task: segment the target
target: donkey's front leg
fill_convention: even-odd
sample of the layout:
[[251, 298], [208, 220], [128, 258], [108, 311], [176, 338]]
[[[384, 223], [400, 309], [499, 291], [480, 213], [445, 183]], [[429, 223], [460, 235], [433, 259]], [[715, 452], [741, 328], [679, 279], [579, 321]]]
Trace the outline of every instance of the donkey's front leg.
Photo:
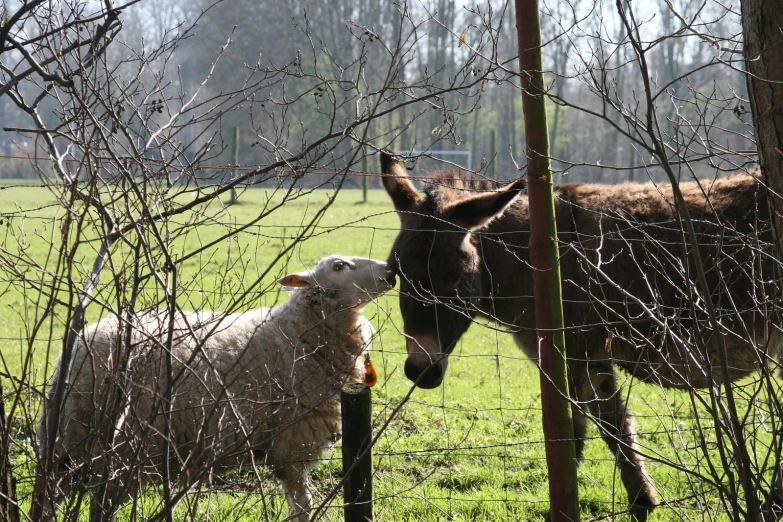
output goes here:
[[646, 520], [648, 512], [653, 510], [659, 504], [657, 492], [644, 464], [644, 460], [638, 451], [635, 428], [635, 420], [623, 399], [621, 390], [617, 384], [613, 368], [610, 364], [591, 362], [588, 371], [588, 379], [582, 383], [578, 392], [580, 402], [588, 402], [591, 412], [597, 423], [603, 438], [615, 456], [620, 475], [628, 494], [631, 513], [639, 520]]

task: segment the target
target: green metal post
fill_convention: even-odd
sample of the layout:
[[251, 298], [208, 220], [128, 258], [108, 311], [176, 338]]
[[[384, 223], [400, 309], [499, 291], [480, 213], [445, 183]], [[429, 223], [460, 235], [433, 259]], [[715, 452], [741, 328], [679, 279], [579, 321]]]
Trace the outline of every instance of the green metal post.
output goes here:
[[516, 15], [526, 140], [526, 154], [528, 162], [530, 225], [530, 258], [533, 269], [536, 326], [538, 330], [539, 361], [546, 457], [549, 477], [550, 517], [552, 522], [576, 521], [580, 519], [572, 412], [569, 404], [563, 310], [554, 198], [542, 71], [541, 35], [538, 0], [516, 0]]

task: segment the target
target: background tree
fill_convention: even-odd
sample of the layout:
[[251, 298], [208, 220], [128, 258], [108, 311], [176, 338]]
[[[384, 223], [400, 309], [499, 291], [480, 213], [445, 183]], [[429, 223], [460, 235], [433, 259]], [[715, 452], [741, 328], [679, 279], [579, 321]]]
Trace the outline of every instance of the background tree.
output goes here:
[[[506, 0], [491, 0], [462, 7], [451, 2], [247, 1], [131, 1], [123, 3], [70, 0], [66, 2], [6, 2], [0, 21], [0, 154], [30, 158], [0, 163], [0, 176], [34, 178], [49, 191], [57, 216], [34, 231], [47, 239], [45, 256], [28, 249], [29, 228], [44, 210], [4, 209], [0, 261], [2, 279], [16, 296], [25, 329], [13, 346], [24, 371], [4, 371], [7, 415], [21, 426], [15, 454], [23, 468], [20, 492], [46, 496], [46, 465], [36, 488], [27, 478], [41, 454], [33, 431], [47, 370], [84, 324], [106, 315], [129, 317], [149, 309], [243, 309], [260, 299], [277, 299], [270, 281], [295, 256], [303, 256], [302, 241], [324, 232], [319, 220], [329, 211], [336, 190], [358, 182], [349, 172], [363, 169], [362, 155], [389, 144], [397, 150], [472, 150], [474, 173], [487, 177], [493, 132], [499, 178], [517, 178], [526, 169], [513, 12]], [[708, 179], [757, 165], [745, 75], [739, 14], [721, 1], [674, 0], [649, 3], [552, 0], [543, 5], [544, 71], [556, 181], [666, 180]], [[656, 441], [638, 449], [664, 466], [677, 469], [694, 482], [691, 504], [672, 502], [668, 509], [703, 512], [705, 517], [742, 519], [743, 499], [766, 495], [781, 439], [773, 428], [769, 440], [760, 434], [778, 420], [779, 403], [758, 391], [776, 389], [770, 372], [739, 391], [739, 404], [746, 405], [744, 430], [716, 431], [690, 424], [682, 433], [669, 430], [687, 409], [687, 422], [707, 417], [720, 430], [734, 421], [723, 388], [676, 395], [660, 429], [646, 428], [690, 449], [667, 454]], [[691, 327], [678, 311], [657, 309], [658, 319], [688, 332], [691, 350], [714, 330], [701, 307], [711, 295], [674, 259], [658, 276], [682, 278], [683, 303], [699, 326]], [[329, 189], [329, 198], [319, 199], [307, 221], [271, 238], [267, 228], [284, 205], [304, 203], [313, 188]], [[237, 223], [222, 197], [237, 188], [241, 207], [250, 186], [270, 191], [245, 223]], [[173, 500], [193, 484], [174, 484], [142, 508], [151, 520], [171, 516]], [[231, 130], [241, 128], [240, 170], [229, 169]], [[734, 483], [739, 464], [754, 466], [750, 495]], [[110, 437], [119, 409], [110, 409], [95, 435]], [[186, 508], [196, 514], [211, 485], [200, 484]], [[762, 459], [748, 461], [740, 448], [763, 440]], [[764, 257], [767, 248], [748, 236], [746, 247]], [[762, 57], [779, 49], [767, 35]], [[218, 264], [213, 257], [216, 247], [231, 254]], [[771, 102], [753, 101], [753, 111], [774, 107]], [[605, 280], [595, 273], [597, 304]], [[76, 518], [79, 506], [71, 505], [65, 518]], [[760, 295], [758, 309], [775, 303]], [[96, 478], [115, 470], [93, 469]], [[733, 310], [723, 310], [721, 320], [730, 320]], [[775, 120], [774, 112], [754, 120]], [[765, 62], [750, 59], [748, 69]]]
[[[15, 112], [3, 116], [8, 140], [30, 142], [28, 165], [65, 217], [50, 228], [43, 252], [27, 249], [17, 226], [8, 227], [0, 256], [4, 280], [11, 282], [30, 314], [21, 358], [25, 361], [8, 392], [14, 399], [8, 415], [25, 419], [25, 433], [35, 434], [21, 451], [35, 478], [21, 488], [31, 496], [22, 503], [34, 521], [51, 515], [57, 486], [55, 445], [64, 397], [70, 392], [69, 367], [77, 339], [85, 335], [86, 324], [107, 316], [116, 317], [127, 331], [116, 352], [115, 388], [91, 428], [90, 439], [111, 447], [126, 417], [135, 317], [149, 310], [166, 310], [172, 319], [187, 309], [218, 309], [222, 319], [265, 296], [278, 298], [273, 280], [306, 239], [316, 234], [318, 224], [365, 153], [391, 144], [418, 119], [428, 122], [419, 142], [425, 149], [437, 143], [460, 143], [459, 123], [498, 72], [498, 30], [492, 17], [474, 17], [471, 45], [465, 45], [451, 28], [456, 10], [450, 6], [445, 24], [425, 9], [412, 11], [406, 3], [303, 3], [212, 2], [197, 7], [172, 1], [163, 8], [141, 2], [121, 4], [73, 0], [67, 3], [30, 2], [12, 6], [3, 18], [0, 55], [0, 99], [12, 102]], [[73, 467], [73, 479], [84, 485], [76, 499], [61, 508], [64, 520], [77, 520], [89, 492], [90, 520], [103, 520], [117, 514], [119, 493], [106, 486], [109, 476], [133, 477], [148, 465], [141, 459], [119, 463], [89, 458]], [[237, 246], [236, 237], [255, 228], [258, 239], [278, 211], [318, 189], [327, 189], [327, 197], [312, 205], [299, 225], [271, 247], [260, 239], [251, 246]], [[172, 519], [175, 506], [195, 488], [207, 487], [211, 467], [184, 478], [162, 466], [162, 494], [143, 510], [150, 519]], [[249, 221], [237, 223], [222, 198], [230, 192], [256, 186], [267, 189]], [[248, 152], [243, 162], [251, 168], [225, 170], [229, 128], [241, 126]], [[44, 382], [58, 355], [65, 370], [47, 387]], [[424, 60], [435, 63], [418, 69], [423, 40], [434, 41]], [[166, 418], [172, 401], [164, 392], [157, 413]], [[209, 268], [217, 248], [229, 253], [218, 267]], [[197, 514], [201, 491], [187, 509]], [[169, 370], [166, 389], [171, 390], [176, 376]], [[227, 458], [217, 447], [213, 462]], [[218, 283], [205, 287], [206, 273]], [[433, 113], [441, 130], [432, 133]], [[24, 211], [8, 214], [24, 221]], [[263, 480], [259, 470], [253, 470], [257, 483]], [[0, 456], [8, 455], [8, 437]], [[143, 427], [150, 419], [135, 418]]]

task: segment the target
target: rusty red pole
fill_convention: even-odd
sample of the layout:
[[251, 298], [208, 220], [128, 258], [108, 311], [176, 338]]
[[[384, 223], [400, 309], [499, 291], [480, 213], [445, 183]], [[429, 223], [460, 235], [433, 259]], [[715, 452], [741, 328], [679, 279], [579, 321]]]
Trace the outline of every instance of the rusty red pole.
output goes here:
[[537, 0], [515, 0], [523, 106], [524, 112], [529, 185], [530, 239], [530, 260], [534, 270], [533, 274], [537, 336], [538, 341], [545, 447], [549, 481], [551, 522], [579, 521], [579, 509], [575, 450], [572, 413], [567, 397], [568, 390], [562, 297], [553, 185], [549, 154], [549, 143], [543, 86], [540, 20]]

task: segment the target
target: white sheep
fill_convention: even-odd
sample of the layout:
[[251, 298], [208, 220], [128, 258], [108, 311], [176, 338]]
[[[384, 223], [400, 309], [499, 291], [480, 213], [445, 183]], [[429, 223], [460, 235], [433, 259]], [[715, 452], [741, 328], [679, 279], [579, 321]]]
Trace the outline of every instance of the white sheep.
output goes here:
[[[285, 304], [232, 315], [209, 312], [177, 314], [171, 331], [168, 313], [151, 313], [137, 319], [132, 326], [131, 350], [122, 349], [127, 323], [110, 316], [89, 328], [75, 349], [69, 392], [65, 401], [56, 452], [63, 477], [81, 476], [82, 487], [96, 488], [109, 464], [109, 516], [123, 499], [138, 491], [139, 482], [161, 482], [164, 442], [168, 431], [170, 480], [177, 480], [181, 490], [212, 471], [223, 471], [251, 464], [266, 464], [283, 483], [291, 516], [300, 521], [307, 520], [312, 501], [308, 474], [323, 454], [342, 436], [339, 391], [346, 382], [360, 382], [365, 374], [361, 355], [367, 351], [375, 329], [361, 313], [367, 303], [394, 286], [394, 276], [383, 261], [333, 255], [321, 260], [314, 270], [288, 275], [277, 282], [294, 290]], [[170, 420], [167, 428], [164, 415], [167, 387], [165, 346], [170, 333], [172, 373]], [[106, 430], [106, 414], [112, 404], [119, 405], [114, 419], [116, 430]], [[62, 485], [60, 495], [68, 495], [73, 486]], [[102, 439], [100, 433], [113, 433], [113, 440]]]

